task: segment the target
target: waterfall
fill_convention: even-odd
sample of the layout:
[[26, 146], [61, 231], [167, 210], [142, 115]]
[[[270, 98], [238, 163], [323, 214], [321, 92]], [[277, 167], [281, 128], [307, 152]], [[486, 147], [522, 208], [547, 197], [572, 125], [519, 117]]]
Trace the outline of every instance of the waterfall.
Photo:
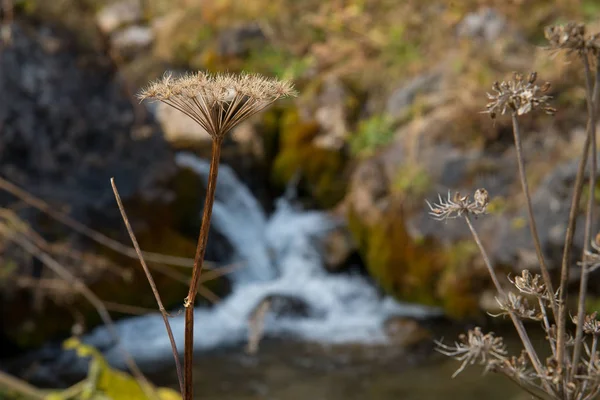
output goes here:
[[[387, 341], [383, 327], [385, 320], [391, 316], [423, 317], [434, 314], [440, 314], [438, 310], [423, 306], [399, 303], [388, 297], [382, 298], [374, 287], [362, 276], [349, 274], [329, 274], [324, 268], [318, 243], [328, 231], [336, 226], [337, 222], [325, 212], [303, 210], [293, 206], [289, 199], [281, 198], [277, 200], [274, 213], [268, 218], [252, 194], [227, 165], [221, 165], [212, 220], [213, 228], [228, 238], [234, 249], [231, 261], [241, 261], [245, 265], [231, 275], [234, 285], [232, 293], [220, 303], [211, 308], [199, 308], [195, 310], [195, 349], [205, 350], [231, 344], [244, 343], [248, 334], [248, 318], [259, 303], [269, 296], [282, 296], [295, 299], [308, 306], [308, 315], [299, 316], [267, 314], [265, 321], [265, 335], [293, 336], [300, 339], [332, 344], [353, 342], [368, 343], [381, 343]], [[122, 344], [145, 369], [171, 361], [171, 349], [160, 314], [152, 314], [119, 321], [117, 328]], [[111, 343], [104, 327], [99, 327], [85, 337], [84, 341], [101, 349], [110, 363], [119, 367], [124, 367], [120, 350]], [[182, 153], [176, 159], [178, 166], [193, 169], [202, 179], [207, 180], [209, 164], [193, 155]], [[180, 352], [183, 348], [184, 320], [181, 316], [170, 319]]]

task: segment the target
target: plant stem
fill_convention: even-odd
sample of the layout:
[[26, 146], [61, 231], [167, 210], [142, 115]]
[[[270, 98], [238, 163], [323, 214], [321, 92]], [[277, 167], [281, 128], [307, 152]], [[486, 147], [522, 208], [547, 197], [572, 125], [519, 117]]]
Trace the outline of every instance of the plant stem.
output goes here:
[[[592, 130], [591, 115], [588, 118], [586, 130], [586, 139], [583, 146], [582, 153], [579, 163], [574, 185], [572, 201], [570, 207], [569, 218], [565, 238], [562, 261], [560, 278], [559, 299], [559, 316], [557, 320], [557, 360], [561, 367], [564, 362], [566, 324], [566, 317], [567, 285], [570, 259], [574, 235], [576, 227], [578, 208], [583, 187], [585, 169], [588, 157], [592, 134]], [[593, 103], [596, 108], [600, 95], [600, 87], [597, 80], [594, 88]], [[598, 70], [596, 77], [600, 76], [600, 70]]]
[[145, 274], [150, 285], [166, 328], [170, 342], [175, 362], [176, 370], [181, 392], [183, 393], [183, 377], [181, 367], [181, 363], [179, 358], [179, 354], [170, 324], [168, 320], [168, 314], [162, 302], [159, 292], [149, 269], [143, 257], [143, 255], [128, 218], [113, 177], [110, 182], [123, 220]]
[[596, 123], [594, 94], [592, 92], [592, 80], [588, 56], [584, 54], [583, 60], [586, 84], [586, 97], [588, 108], [588, 115], [590, 127], [591, 147], [591, 167], [589, 175], [589, 195], [587, 204], [583, 248], [578, 307], [576, 332], [570, 378], [572, 379], [576, 372], [581, 353], [582, 346], [584, 315], [585, 317], [585, 303], [587, 292], [589, 269], [586, 261], [592, 235], [593, 223], [592, 221], [593, 217], [597, 167], [596, 162], [597, 155], [596, 134]]
[[70, 283], [73, 287], [77, 291], [88, 300], [97, 311], [99, 315], [122, 354], [125, 362], [131, 371], [137, 382], [148, 398], [155, 400], [159, 400], [158, 396], [151, 385], [141, 371], [130, 354], [121, 345], [118, 334], [115, 328], [114, 323], [101, 299], [78, 278], [27, 237], [26, 233], [21, 229], [13, 227], [9, 228], [0, 223], [0, 233], [18, 245], [49, 268], [62, 279]]
[[[55, 220], [74, 230], [76, 232], [114, 251], [131, 258], [138, 258], [137, 254], [135, 250], [103, 234], [88, 227], [67, 215], [41, 199], [36, 197], [14, 184], [0, 176], [0, 188], [18, 198], [30, 206], [41, 211]], [[193, 263], [193, 259], [142, 251], [142, 253], [147, 261], [185, 267], [192, 267]]]
[[544, 305], [544, 300], [540, 297], [538, 297], [538, 303], [543, 316], [543, 320], [544, 328], [546, 332], [548, 335], [548, 342], [549, 342], [552, 353], [553, 356], [556, 357], [556, 347], [551, 337], [551, 328], [548, 317], [545, 304]]
[[[545, 262], [534, 216], [533, 209], [528, 182], [526, 175], [522, 147], [520, 128], [516, 114], [514, 111], [511, 115], [512, 119], [513, 132], [518, 164], [519, 174], [523, 192], [525, 196], [527, 207], [527, 211], [529, 222], [530, 230], [543, 279], [550, 296], [554, 295], [554, 290], [548, 268]], [[552, 312], [555, 318], [558, 314], [558, 310], [554, 302], [550, 302]]]
[[211, 161], [204, 207], [200, 231], [198, 239], [191, 280], [188, 295], [184, 301], [185, 311], [184, 376], [184, 400], [193, 400], [193, 354], [194, 304], [199, 285], [203, 262], [205, 254], [213, 207], [217, 181], [220, 155], [221, 151], [222, 139], [219, 137], [213, 139], [211, 155]]
[[[511, 309], [509, 310], [509, 314], [535, 370], [540, 377], [544, 377], [543, 369], [540, 361], [522, 322]], [[499, 282], [497, 275], [485, 250], [479, 236], [471, 222], [469, 216], [465, 215], [464, 217], [483, 258], [486, 266], [500, 296], [505, 298], [506, 294]], [[550, 394], [554, 393], [553, 389], [545, 379], [541, 379], [542, 384], [548, 393]]]

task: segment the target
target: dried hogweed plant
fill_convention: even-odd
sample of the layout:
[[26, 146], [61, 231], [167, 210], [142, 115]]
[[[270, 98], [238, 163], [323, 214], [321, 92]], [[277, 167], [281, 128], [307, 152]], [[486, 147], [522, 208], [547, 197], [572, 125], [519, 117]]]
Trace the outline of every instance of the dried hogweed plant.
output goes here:
[[[212, 138], [211, 162], [201, 225], [188, 294], [184, 301], [185, 315], [184, 362], [182, 374], [178, 352], [166, 315], [153, 281], [147, 272], [148, 279], [152, 287], [160, 309], [163, 314], [165, 323], [171, 342], [181, 390], [185, 400], [191, 400], [193, 396], [192, 378], [194, 319], [194, 304], [200, 280], [207, 242], [215, 194], [221, 148], [225, 136], [236, 126], [264, 109], [280, 98], [296, 95], [291, 82], [266, 78], [256, 74], [223, 74], [211, 75], [200, 71], [175, 78], [170, 74], [165, 74], [163, 78], [151, 84], [139, 94], [140, 100], [150, 99], [162, 102], [184, 113], [202, 127]], [[113, 188], [125, 223], [145, 271], [147, 271], [143, 257], [133, 233], [129, 225], [125, 211], [120, 201], [116, 187], [113, 182]]]
[[[510, 113], [520, 181], [527, 207], [528, 223], [536, 253], [540, 274], [524, 270], [517, 276], [502, 282], [494, 268], [471, 219], [485, 214], [488, 203], [488, 192], [479, 188], [473, 197], [456, 194], [429, 205], [431, 217], [438, 220], [464, 219], [479, 249], [496, 291], [500, 312], [497, 316], [509, 316], [525, 348], [518, 357], [509, 356], [501, 338], [476, 328], [463, 335], [452, 345], [436, 342], [440, 352], [462, 362], [454, 377], [470, 364], [482, 364], [486, 371], [503, 373], [534, 397], [543, 399], [578, 400], [594, 399], [600, 394], [600, 355], [598, 351], [600, 326], [596, 313], [585, 315], [589, 273], [600, 266], [600, 234], [592, 239], [594, 210], [594, 189], [596, 185], [596, 115], [600, 98], [600, 34], [587, 35], [584, 24], [569, 23], [565, 25], [546, 28], [545, 33], [549, 43], [547, 49], [555, 53], [563, 51], [580, 59], [583, 65], [588, 115], [586, 134], [573, 189], [561, 263], [559, 285], [556, 291], [542, 249], [534, 216], [521, 141], [520, 116], [538, 110], [551, 115], [557, 111], [549, 105], [549, 83], [537, 84], [537, 73], [526, 76], [515, 73], [512, 80], [494, 83], [484, 112], [495, 118]], [[567, 331], [567, 286], [571, 265], [573, 240], [589, 158], [589, 193], [585, 210], [584, 244], [580, 263], [580, 280], [576, 315], [570, 319], [574, 325], [574, 334]], [[542, 361], [524, 325], [525, 320], [539, 322], [546, 334], [549, 357]], [[591, 73], [592, 65], [596, 66], [595, 74]]]

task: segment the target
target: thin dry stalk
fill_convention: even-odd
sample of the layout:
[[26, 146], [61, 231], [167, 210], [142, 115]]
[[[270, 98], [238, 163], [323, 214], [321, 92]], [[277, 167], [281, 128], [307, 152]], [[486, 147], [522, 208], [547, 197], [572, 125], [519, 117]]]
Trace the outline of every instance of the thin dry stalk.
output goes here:
[[[539, 376], [543, 376], [543, 367], [522, 322], [519, 318], [513, 311], [509, 309], [508, 312], [511, 319], [524, 346], [528, 356], [536, 372]], [[464, 215], [465, 220], [469, 228], [483, 258], [486, 266], [499, 294], [502, 298], [506, 298], [506, 293], [500, 284], [496, 273], [492, 265], [490, 260], [477, 232], [472, 224], [468, 215]], [[548, 393], [553, 393], [553, 390], [547, 381], [542, 380], [542, 384]]]
[[18, 394], [30, 399], [42, 400], [47, 399], [47, 396], [40, 390], [26, 382], [10, 375], [0, 370], [0, 387], [2, 387], [18, 393]]
[[[526, 174], [524, 158], [522, 148], [522, 143], [520, 129], [516, 112], [511, 113], [515, 146], [517, 157], [519, 173], [522, 189], [526, 200], [528, 217], [531, 235], [533, 239], [535, 249], [543, 279], [549, 293], [554, 293], [551, 277], [543, 254], [533, 210], [529, 186]], [[558, 314], [558, 310], [555, 303], [551, 302], [551, 308], [555, 319]]]
[[[27, 204], [41, 211], [57, 221], [72, 229], [76, 232], [118, 253], [134, 259], [138, 258], [136, 251], [132, 248], [112, 239], [105, 235], [86, 226], [54, 208], [44, 201], [27, 192], [16, 185], [1, 177], [0, 178], [0, 188], [20, 199]], [[176, 266], [189, 267], [193, 267], [193, 259], [150, 252], [142, 252], [146, 260], [150, 262], [166, 264]]]
[[[588, 115], [590, 127], [591, 147], [591, 167], [589, 177], [589, 190], [584, 235], [584, 243], [582, 259], [579, 294], [575, 344], [574, 348], [570, 374], [571, 379], [575, 375], [580, 358], [583, 344], [583, 324], [585, 316], [585, 304], [587, 295], [587, 291], [589, 272], [589, 267], [587, 263], [590, 242], [592, 237], [595, 193], [596, 186], [597, 156], [596, 131], [596, 115], [595, 111], [598, 100], [599, 85], [597, 79], [592, 90], [592, 79], [588, 57], [584, 55], [583, 60], [585, 73], [586, 87], [586, 98], [588, 106]], [[600, 63], [597, 67], [596, 77], [600, 76]]]
[[[13, 226], [9, 227], [5, 224], [0, 224], [0, 233], [7, 239], [18, 245], [39, 260], [64, 280], [72, 283], [73, 287], [87, 299], [96, 309], [116, 344], [120, 348], [120, 341], [112, 319], [101, 299], [96, 296], [83, 282], [76, 277], [30, 240], [19, 227]], [[133, 359], [125, 349], [121, 350], [126, 363], [142, 389], [150, 399], [159, 400], [157, 395]]]
[[147, 266], [135, 235], [131, 226], [113, 177], [110, 182], [122, 217], [127, 230], [139, 259], [141, 265], [153, 292], [160, 312], [162, 316], [169, 338], [175, 362], [180, 388], [183, 393], [183, 380], [180, 360], [179, 359], [179, 354], [168, 318], [168, 314], [163, 304], [158, 290], [151, 274]]

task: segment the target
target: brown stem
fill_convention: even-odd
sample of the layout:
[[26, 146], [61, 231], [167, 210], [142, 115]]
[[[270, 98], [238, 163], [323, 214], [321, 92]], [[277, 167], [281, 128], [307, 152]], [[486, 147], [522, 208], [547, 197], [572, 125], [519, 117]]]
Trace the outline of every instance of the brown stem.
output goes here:
[[8, 389], [9, 392], [16, 392], [19, 396], [23, 396], [28, 399], [34, 400], [42, 400], [47, 399], [47, 395], [37, 388], [31, 385], [27, 382], [12, 376], [0, 370], [0, 386], [4, 389]]
[[[509, 310], [509, 314], [534, 368], [539, 377], [543, 377], [544, 375], [542, 366], [538, 356], [533, 346], [525, 328], [522, 322], [511, 309]], [[465, 215], [464, 217], [483, 258], [484, 262], [493, 281], [500, 296], [504, 298], [507, 296], [500, 284], [495, 271], [477, 232], [472, 224], [468, 215]], [[542, 379], [542, 385], [549, 394], [553, 394], [554, 392], [548, 382], [544, 379]]]
[[589, 271], [587, 263], [587, 255], [589, 251], [590, 241], [592, 236], [594, 203], [596, 180], [596, 160], [597, 156], [596, 135], [596, 122], [594, 93], [592, 93], [592, 80], [589, 62], [587, 55], [583, 55], [583, 60], [586, 84], [586, 97], [588, 108], [588, 116], [591, 129], [590, 133], [591, 141], [591, 168], [589, 176], [589, 194], [586, 211], [582, 260], [578, 306], [576, 333], [570, 376], [571, 380], [576, 372], [581, 353], [583, 337], [583, 327], [585, 311], [585, 302], [587, 294]]
[[[43, 200], [32, 195], [6, 179], [0, 177], [0, 188], [20, 199], [28, 205], [37, 209], [59, 222], [69, 227], [84, 236], [112, 250], [131, 258], [138, 258], [137, 254], [135, 250], [103, 234], [88, 227], [65, 214], [57, 210]], [[191, 267], [193, 263], [190, 258], [179, 257], [143, 251], [142, 253], [149, 262], [161, 263], [178, 266]]]
[[[526, 175], [522, 147], [520, 128], [516, 113], [511, 114], [512, 120], [513, 132], [518, 164], [519, 174], [523, 192], [525, 196], [530, 230], [543, 279], [550, 296], [554, 295], [554, 291], [549, 271], [544, 258], [535, 220], [528, 182]], [[552, 311], [555, 318], [558, 314], [558, 311], [554, 302], [550, 302]]]
[[193, 400], [193, 351], [194, 307], [195, 298], [198, 290], [203, 261], [205, 254], [209, 231], [216, 188], [222, 140], [221, 138], [215, 138], [212, 143], [211, 160], [204, 207], [201, 225], [194, 262], [194, 265], [188, 295], [185, 300], [184, 305], [186, 307], [185, 316], [184, 373], [184, 400]]
[[181, 368], [181, 364], [179, 359], [179, 355], [170, 324], [168, 320], [168, 314], [163, 304], [158, 290], [148, 267], [143, 257], [143, 255], [128, 218], [113, 177], [110, 182], [123, 220], [142, 267], [149, 283], [157, 303], [158, 307], [163, 319], [169, 338], [174, 358], [181, 391], [183, 392], [183, 381]]
[[[586, 129], [586, 138], [583, 146], [582, 153], [579, 163], [574, 185], [572, 201], [570, 207], [569, 218], [565, 238], [562, 261], [560, 278], [559, 299], [559, 316], [557, 320], [557, 360], [562, 367], [564, 360], [566, 334], [566, 316], [567, 286], [570, 260], [573, 241], [577, 220], [578, 208], [583, 188], [585, 169], [587, 162], [591, 142], [592, 130], [591, 116], [589, 116]], [[594, 88], [593, 103], [596, 106], [600, 97], [600, 87], [597, 81]], [[598, 70], [597, 78], [600, 74]]]
[[[22, 230], [1, 226], [0, 231], [7, 239], [12, 241], [39, 260], [54, 272], [61, 278], [71, 283], [74, 289], [80, 292], [95, 308], [116, 344], [120, 347], [120, 341], [112, 319], [101, 299], [99, 298], [80, 280], [48, 254], [41, 249], [26, 236]], [[157, 395], [129, 353], [122, 348], [121, 351], [126, 363], [142, 389], [147, 396], [152, 399], [158, 399]]]

